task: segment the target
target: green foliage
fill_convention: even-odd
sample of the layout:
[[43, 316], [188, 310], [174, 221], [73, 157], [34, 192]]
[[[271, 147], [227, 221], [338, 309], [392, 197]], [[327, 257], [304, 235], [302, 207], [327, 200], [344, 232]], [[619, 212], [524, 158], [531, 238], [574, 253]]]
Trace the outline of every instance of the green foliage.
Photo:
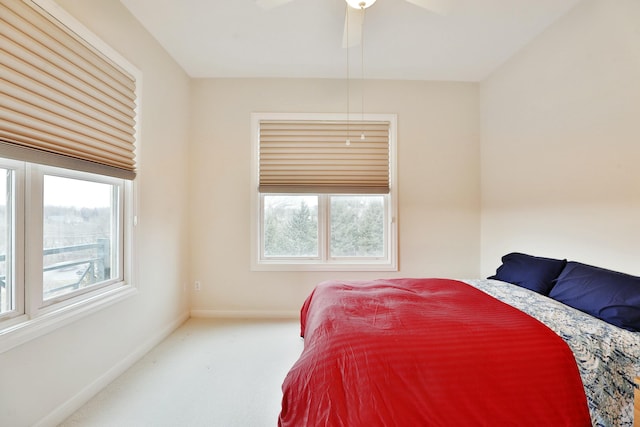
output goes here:
[[337, 196], [332, 198], [331, 205], [331, 255], [337, 257], [378, 257], [384, 255], [384, 205], [382, 197], [368, 196]]
[[295, 198], [281, 197], [282, 201], [271, 205], [269, 209], [265, 210], [264, 224], [265, 256], [306, 257], [314, 257], [318, 255], [317, 249], [318, 245], [318, 222], [317, 207], [312, 210], [302, 197], [297, 207], [291, 203]]
[[300, 203], [300, 207], [288, 221], [288, 225], [285, 229], [285, 239], [288, 244], [287, 252], [294, 256], [317, 256], [317, 214], [314, 220], [306, 203], [302, 200]]
[[[331, 234], [330, 251], [333, 257], [384, 257], [384, 196], [331, 196], [330, 230]], [[317, 205], [309, 206], [304, 197], [289, 196], [269, 196], [264, 213], [264, 254], [269, 257], [318, 257], [318, 216]]]

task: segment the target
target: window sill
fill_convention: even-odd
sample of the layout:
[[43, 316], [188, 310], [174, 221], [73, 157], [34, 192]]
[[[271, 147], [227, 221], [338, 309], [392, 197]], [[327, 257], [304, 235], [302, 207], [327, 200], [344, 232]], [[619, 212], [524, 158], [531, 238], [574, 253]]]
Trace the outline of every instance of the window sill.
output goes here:
[[125, 285], [108, 291], [99, 293], [94, 296], [31, 319], [27, 319], [24, 315], [25, 320], [4, 329], [0, 331], [0, 354], [10, 350], [29, 341], [37, 338], [53, 331], [56, 329], [69, 324], [125, 299], [137, 294], [137, 288], [130, 285]]

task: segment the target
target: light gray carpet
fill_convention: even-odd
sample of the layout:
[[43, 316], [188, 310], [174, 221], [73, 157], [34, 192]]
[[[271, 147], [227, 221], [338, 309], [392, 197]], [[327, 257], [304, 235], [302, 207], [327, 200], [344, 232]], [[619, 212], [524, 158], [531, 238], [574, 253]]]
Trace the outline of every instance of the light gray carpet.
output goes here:
[[198, 426], [243, 427], [276, 426], [282, 396], [280, 387], [287, 372], [299, 356], [303, 346], [298, 321], [189, 319], [186, 323], [63, 423], [62, 427], [81, 426], [148, 427], [194, 427]]

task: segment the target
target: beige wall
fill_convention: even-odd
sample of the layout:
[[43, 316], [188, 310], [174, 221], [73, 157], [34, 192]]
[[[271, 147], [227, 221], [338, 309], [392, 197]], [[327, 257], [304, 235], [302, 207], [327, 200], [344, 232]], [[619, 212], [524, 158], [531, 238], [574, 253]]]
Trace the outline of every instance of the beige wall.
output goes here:
[[114, 305], [0, 355], [0, 425], [13, 427], [34, 425], [42, 420], [44, 425], [54, 425], [120, 370], [125, 368], [151, 344], [173, 328], [188, 314], [189, 294], [183, 289], [188, 273], [187, 217], [188, 179], [188, 148], [189, 78], [141, 27], [117, 0], [59, 0], [59, 4], [142, 71], [143, 75], [142, 136], [142, 151], [140, 159], [139, 190], [139, 218], [137, 250], [139, 293], [132, 298]]
[[[639, 274], [640, 230], [640, 126], [640, 30], [640, 3], [636, 0], [586, 0], [480, 85], [469, 83], [367, 81], [366, 111], [398, 114], [399, 273], [356, 273], [250, 272], [251, 141], [249, 128], [251, 112], [344, 112], [346, 101], [346, 82], [337, 80], [229, 79], [190, 80], [117, 0], [58, 0], [61, 5], [143, 71], [142, 150], [140, 159], [138, 253], [140, 294], [0, 355], [0, 425], [25, 426], [44, 420], [46, 426], [77, 405], [113, 373], [130, 363], [144, 346], [175, 326], [189, 310], [252, 312], [266, 314], [295, 313], [312, 287], [321, 279], [402, 276], [476, 277], [493, 273], [502, 254], [514, 250], [574, 259]], [[202, 292], [191, 291], [194, 280], [202, 281]]]
[[[200, 310], [275, 313], [297, 313], [304, 298], [316, 282], [331, 278], [364, 278], [398, 276], [422, 276], [477, 277], [479, 270], [479, 143], [478, 88], [476, 84], [399, 81], [370, 81], [366, 83], [365, 110], [371, 113], [397, 113], [398, 119], [399, 273], [251, 272], [250, 267], [251, 146], [250, 117], [251, 112], [344, 112], [346, 108], [346, 82], [338, 80], [243, 79], [199, 79], [192, 83], [191, 210], [191, 276], [202, 283], [202, 291], [192, 293], [192, 310]], [[360, 111], [360, 105], [352, 105], [353, 111]]]
[[501, 255], [516, 250], [544, 256], [563, 257], [640, 275], [640, 89], [640, 2], [636, 0], [585, 0], [496, 72], [481, 85], [482, 167], [482, 275], [494, 272]]

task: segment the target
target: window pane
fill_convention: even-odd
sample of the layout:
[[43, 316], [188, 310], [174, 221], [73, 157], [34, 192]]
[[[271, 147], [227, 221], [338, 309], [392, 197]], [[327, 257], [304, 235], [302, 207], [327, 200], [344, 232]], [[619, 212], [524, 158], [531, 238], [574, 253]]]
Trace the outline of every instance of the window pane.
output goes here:
[[283, 196], [265, 195], [263, 199], [264, 203], [263, 232], [265, 257], [318, 257], [318, 196]]
[[12, 187], [12, 171], [4, 169], [0, 169], [0, 314], [13, 310], [15, 305], [14, 294], [15, 291], [12, 279], [12, 262], [13, 258], [12, 249], [13, 224], [12, 215], [13, 194]]
[[330, 257], [381, 257], [385, 256], [384, 201], [384, 195], [355, 195], [353, 196], [331, 196], [330, 209], [330, 229], [331, 233], [330, 248]]
[[43, 233], [43, 300], [54, 298], [88, 287], [103, 283], [117, 276], [117, 264], [114, 256], [117, 246], [117, 196], [118, 187], [109, 184], [45, 175], [43, 194], [44, 204]]

